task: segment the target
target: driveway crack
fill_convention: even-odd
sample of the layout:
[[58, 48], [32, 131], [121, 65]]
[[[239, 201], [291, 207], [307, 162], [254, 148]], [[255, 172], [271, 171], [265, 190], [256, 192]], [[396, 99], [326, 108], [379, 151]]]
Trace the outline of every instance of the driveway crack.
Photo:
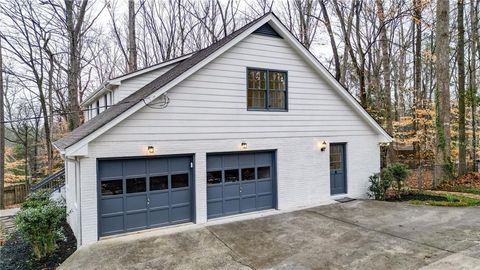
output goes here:
[[379, 230], [365, 226], [346, 220], [334, 217], [329, 216], [321, 213], [316, 212], [316, 211], [307, 210], [305, 211], [314, 214], [337, 221], [343, 223], [357, 227], [358, 227], [367, 231], [371, 231], [382, 234], [397, 238], [414, 243], [432, 248], [443, 251], [452, 254], [458, 253], [457, 252], [432, 245], [425, 243], [417, 241], [391, 233]]
[[234, 252], [233, 248], [229, 245], [215, 233], [212, 231], [207, 227], [205, 228], [219, 241], [228, 249], [231, 251], [229, 253], [233, 260], [238, 263], [244, 266], [250, 268], [248, 269], [257, 270], [251, 264], [244, 262], [245, 258], [244, 258], [239, 254], [235, 251]]

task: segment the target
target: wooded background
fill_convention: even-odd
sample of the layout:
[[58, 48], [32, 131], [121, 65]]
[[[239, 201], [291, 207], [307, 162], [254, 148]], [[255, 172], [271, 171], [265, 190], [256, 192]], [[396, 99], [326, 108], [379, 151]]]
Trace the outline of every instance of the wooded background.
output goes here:
[[478, 38], [478, 12], [480, 0], [463, 1], [393, 0], [198, 0], [96, 0], [4, 0], [0, 5], [0, 58], [0, 175], [0, 209], [4, 175], [6, 185], [21, 183], [29, 184], [61, 167], [62, 163], [51, 143], [82, 123], [83, 113], [80, 103], [89, 94], [110, 78], [145, 67], [204, 48], [265, 13], [273, 11], [306, 48], [310, 49], [326, 67], [395, 139], [395, 143], [385, 147], [383, 163], [403, 162], [414, 168], [430, 165], [440, 168], [435, 175], [440, 179], [461, 175], [470, 170], [476, 170], [477, 148], [477, 80], [480, 45]]

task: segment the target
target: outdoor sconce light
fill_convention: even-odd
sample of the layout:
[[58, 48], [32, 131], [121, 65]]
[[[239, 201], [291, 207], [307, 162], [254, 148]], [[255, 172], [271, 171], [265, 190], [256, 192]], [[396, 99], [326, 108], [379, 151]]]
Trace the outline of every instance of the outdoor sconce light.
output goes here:
[[248, 147], [246, 142], [242, 142], [241, 144], [241, 148], [242, 150], [246, 150], [247, 148]]
[[320, 143], [319, 142], [319, 147], [322, 152], [324, 152], [325, 151], [327, 147], [327, 143], [324, 141]]
[[154, 146], [148, 146], [147, 150], [148, 154], [154, 154], [155, 151]]

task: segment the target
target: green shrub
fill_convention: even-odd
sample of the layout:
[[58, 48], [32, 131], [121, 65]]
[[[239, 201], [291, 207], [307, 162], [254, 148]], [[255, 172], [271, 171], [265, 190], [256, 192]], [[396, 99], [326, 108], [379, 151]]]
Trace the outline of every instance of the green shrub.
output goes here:
[[51, 203], [50, 198], [51, 192], [47, 189], [40, 189], [40, 190], [30, 193], [27, 197], [25, 201], [22, 205], [22, 209], [31, 208], [36, 208], [40, 207], [45, 206]]
[[55, 252], [56, 248], [56, 243], [62, 236], [62, 224], [65, 220], [66, 216], [66, 212], [65, 208], [62, 204], [50, 200], [44, 201], [43, 199], [43, 195], [36, 197], [32, 196], [26, 207], [22, 205], [22, 209], [17, 213], [16, 220], [16, 226], [18, 230], [31, 245], [34, 253], [37, 259], [43, 258], [49, 256]]
[[391, 176], [395, 182], [397, 190], [396, 190], [398, 198], [399, 197], [400, 197], [402, 190], [404, 181], [405, 181], [408, 176], [409, 172], [409, 171], [408, 167], [404, 164], [399, 163], [395, 163], [395, 164], [390, 165], [386, 168], [384, 170], [388, 171]]
[[382, 171], [382, 173], [376, 173], [370, 176], [369, 179], [370, 186], [368, 188], [368, 196], [376, 200], [385, 200], [387, 190], [390, 188], [392, 182], [392, 178], [388, 171]]

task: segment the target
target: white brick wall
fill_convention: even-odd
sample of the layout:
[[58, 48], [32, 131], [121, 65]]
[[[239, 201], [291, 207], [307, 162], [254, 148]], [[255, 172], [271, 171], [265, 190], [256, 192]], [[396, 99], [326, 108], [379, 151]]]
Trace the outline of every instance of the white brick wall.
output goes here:
[[[277, 167], [278, 209], [285, 210], [324, 203], [331, 201], [330, 190], [329, 147], [325, 152], [321, 152], [318, 147], [318, 143], [325, 140], [330, 143], [335, 142], [347, 142], [347, 173], [348, 197], [365, 197], [366, 189], [368, 182], [368, 176], [378, 171], [380, 166], [378, 140], [377, 136], [352, 136], [350, 137], [266, 139], [246, 140], [248, 144], [248, 151], [259, 150], [277, 150]], [[195, 153], [195, 195], [196, 223], [203, 223], [207, 221], [206, 198], [206, 153], [239, 151], [241, 141], [233, 140], [216, 140], [210, 141], [179, 142], [175, 143], [170, 142], [148, 141], [141, 143], [125, 143], [120, 146], [115, 143], [91, 143], [89, 157], [81, 159], [82, 194], [81, 198], [82, 216], [82, 245], [96, 242], [98, 238], [97, 221], [97, 209], [96, 158], [115, 157], [136, 157], [146, 155], [146, 147], [154, 144], [156, 151], [155, 155], [168, 155], [184, 153]]]

